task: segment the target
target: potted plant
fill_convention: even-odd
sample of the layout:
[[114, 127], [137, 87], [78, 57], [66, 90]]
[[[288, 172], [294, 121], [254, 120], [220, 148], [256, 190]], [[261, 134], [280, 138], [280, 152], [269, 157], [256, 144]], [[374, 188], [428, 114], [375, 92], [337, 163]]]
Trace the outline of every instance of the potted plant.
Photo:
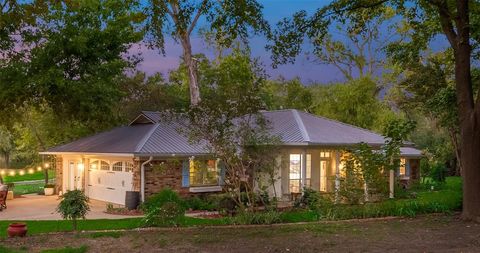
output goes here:
[[7, 229], [8, 236], [11, 237], [23, 237], [26, 235], [27, 231], [27, 227], [25, 223], [11, 223]]
[[44, 187], [44, 194], [47, 196], [53, 195], [54, 193], [54, 191], [55, 185], [51, 184], [46, 184]]

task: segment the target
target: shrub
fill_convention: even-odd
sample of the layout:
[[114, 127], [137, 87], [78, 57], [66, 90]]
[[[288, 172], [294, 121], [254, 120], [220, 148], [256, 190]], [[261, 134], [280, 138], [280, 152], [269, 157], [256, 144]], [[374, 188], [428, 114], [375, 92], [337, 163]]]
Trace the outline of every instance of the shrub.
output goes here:
[[81, 218], [84, 219], [88, 211], [90, 211], [90, 208], [88, 204], [88, 199], [82, 190], [77, 190], [67, 191], [67, 192], [61, 196], [62, 199], [58, 206], [56, 210], [60, 213], [63, 219], [72, 220], [73, 228], [75, 230], [77, 230], [77, 219]]
[[446, 174], [446, 168], [444, 164], [438, 163], [436, 163], [431, 166], [431, 171], [430, 176], [434, 182], [439, 183], [443, 183], [445, 182]]
[[219, 205], [218, 201], [215, 197], [205, 196], [194, 196], [185, 199], [185, 205], [187, 209], [198, 210], [206, 210], [210, 211], [217, 210], [219, 209]]
[[232, 223], [239, 225], [264, 224], [266, 225], [283, 222], [282, 221], [280, 213], [276, 211], [258, 212], [248, 212], [244, 211], [237, 214], [237, 215], [232, 218]]
[[145, 214], [144, 223], [149, 226], [160, 226], [179, 225], [182, 221], [184, 217], [185, 211], [185, 202], [181, 199], [177, 193], [170, 189], [165, 189], [149, 198], [142, 206], [142, 208]]

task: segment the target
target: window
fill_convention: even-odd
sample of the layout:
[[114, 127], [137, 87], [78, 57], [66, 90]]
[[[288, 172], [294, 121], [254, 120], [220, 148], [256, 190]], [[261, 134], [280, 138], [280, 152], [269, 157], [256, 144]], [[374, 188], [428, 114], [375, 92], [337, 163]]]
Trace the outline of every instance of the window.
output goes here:
[[401, 177], [405, 177], [407, 176], [406, 171], [406, 160], [405, 158], [401, 158], [400, 161], [399, 176]]
[[133, 170], [134, 164], [130, 162], [126, 162], [125, 165], [125, 172], [133, 172]]
[[108, 163], [105, 161], [100, 161], [100, 169], [103, 170], [110, 170], [110, 168], [109, 163]]
[[90, 162], [90, 170], [97, 170], [98, 168], [98, 161], [92, 161], [94, 162]]
[[117, 162], [113, 164], [112, 169], [113, 171], [117, 171], [119, 172], [123, 171], [123, 162]]
[[216, 160], [190, 160], [189, 166], [190, 178], [190, 186], [211, 186], [218, 185], [219, 181], [219, 176], [217, 162]]
[[320, 153], [320, 157], [323, 158], [327, 158], [331, 157], [331, 152], [321, 151]]
[[[302, 169], [301, 168], [302, 163], [301, 158], [301, 154], [290, 154], [289, 175], [289, 189], [291, 193], [297, 193], [301, 192], [301, 177], [302, 179], [301, 173]], [[310, 182], [311, 176], [311, 155], [307, 153], [306, 158], [306, 181], [305, 183], [307, 187], [311, 186]]]

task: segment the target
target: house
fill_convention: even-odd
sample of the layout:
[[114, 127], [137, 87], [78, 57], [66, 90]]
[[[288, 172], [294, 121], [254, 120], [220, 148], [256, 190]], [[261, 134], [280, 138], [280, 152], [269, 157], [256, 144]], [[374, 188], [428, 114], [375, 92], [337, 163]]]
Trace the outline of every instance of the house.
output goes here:
[[[181, 126], [178, 122], [162, 120], [160, 113], [144, 111], [128, 125], [116, 128], [49, 149], [41, 154], [52, 155], [56, 157], [56, 192], [63, 192], [74, 189], [83, 189], [90, 198], [121, 204], [125, 204], [125, 191], [140, 191], [142, 200], [168, 186], [183, 195], [222, 191], [222, 173], [218, 162], [203, 145], [189, 143], [188, 138], [177, 131]], [[285, 196], [300, 192], [304, 185], [323, 192], [333, 192], [340, 185], [339, 176], [342, 170], [342, 150], [362, 142], [366, 143], [374, 147], [379, 147], [384, 144], [384, 137], [371, 131], [297, 110], [282, 110], [261, 112], [271, 125], [271, 133], [280, 137], [282, 143], [278, 157], [281, 165], [277, 172], [280, 179], [269, 189]], [[419, 178], [419, 160], [422, 155], [420, 151], [412, 146], [401, 147], [401, 166], [397, 176], [408, 182]]]

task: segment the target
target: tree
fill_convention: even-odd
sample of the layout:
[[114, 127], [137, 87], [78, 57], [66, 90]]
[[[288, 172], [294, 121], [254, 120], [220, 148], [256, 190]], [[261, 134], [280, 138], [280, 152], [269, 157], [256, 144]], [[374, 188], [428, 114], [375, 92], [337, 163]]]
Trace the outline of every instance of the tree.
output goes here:
[[5, 162], [5, 167], [9, 169], [10, 160], [10, 156], [15, 147], [12, 133], [5, 127], [0, 126], [0, 153], [3, 157]]
[[88, 202], [88, 198], [83, 191], [79, 190], [72, 190], [66, 192], [61, 196], [61, 200], [56, 210], [61, 215], [63, 219], [72, 220], [73, 229], [76, 231], [77, 229], [77, 219], [85, 219], [86, 215], [90, 209]]
[[368, 77], [352, 80], [345, 83], [326, 85], [316, 85], [311, 88], [314, 95], [314, 99], [315, 103], [312, 110], [315, 114], [319, 115], [364, 128], [378, 131], [382, 131], [389, 120], [399, 117], [392, 111], [388, 105], [381, 101], [376, 97], [377, 89], [377, 84]]
[[197, 67], [197, 63], [192, 50], [191, 35], [199, 25], [199, 20], [203, 17], [208, 24], [208, 30], [212, 31], [215, 35], [216, 40], [222, 44], [228, 46], [237, 38], [247, 39], [249, 34], [249, 28], [252, 28], [255, 33], [268, 31], [268, 23], [263, 19], [261, 9], [263, 7], [254, 0], [240, 1], [235, 0], [223, 1], [203, 0], [199, 1], [177, 0], [170, 1], [162, 0], [150, 0], [147, 9], [148, 17], [148, 29], [151, 36], [151, 46], [157, 47], [164, 55], [165, 34], [170, 34], [176, 42], [181, 44], [183, 51], [183, 61], [188, 71], [189, 86], [191, 105], [195, 106], [201, 101]]
[[278, 79], [280, 80], [271, 80], [267, 81], [267, 85], [265, 87], [267, 95], [266, 100], [267, 106], [271, 109], [296, 109], [308, 111], [312, 111], [313, 103], [313, 96], [312, 91], [301, 83], [300, 79], [297, 78], [290, 80]]
[[69, 119], [82, 120], [88, 122], [92, 129], [101, 129], [105, 122], [114, 123], [116, 119], [111, 117], [113, 113], [105, 113], [111, 111], [112, 107], [121, 97], [116, 78], [129, 68], [134, 67], [138, 60], [136, 56], [124, 57], [132, 43], [140, 41], [143, 36], [139, 26], [143, 19], [137, 3], [133, 1], [119, 2], [105, 0], [93, 2], [49, 1], [34, 2], [37, 11], [32, 14], [32, 25], [24, 29], [21, 34], [22, 44], [18, 46], [25, 50], [24, 55], [29, 57], [11, 57], [7, 65], [0, 69], [0, 104], [3, 111], [13, 111], [25, 105], [46, 105], [65, 120]]
[[448, 51], [427, 55], [424, 60], [417, 62], [413, 62], [402, 66], [403, 70], [399, 81], [393, 88], [389, 90], [388, 99], [392, 101], [410, 117], [412, 118], [420, 113], [434, 123], [433, 127], [439, 132], [437, 136], [442, 136], [442, 130], [446, 131], [450, 140], [449, 146], [453, 146], [453, 152], [457, 160], [457, 175], [460, 175], [461, 160], [460, 153], [458, 118], [458, 113], [455, 106], [457, 102], [455, 93], [453, 63], [453, 56], [451, 50]]
[[390, 54], [395, 61], [406, 62], [416, 62], [423, 51], [429, 48], [433, 39], [441, 35], [446, 37], [449, 47], [453, 50], [454, 60], [456, 94], [459, 117], [461, 142], [460, 153], [463, 171], [463, 206], [462, 217], [480, 221], [480, 159], [478, 152], [480, 148], [480, 91], [473, 85], [472, 76], [472, 57], [478, 56], [478, 47], [480, 40], [480, 5], [479, 1], [461, 0], [451, 1], [445, 0], [400, 1], [392, 0], [380, 0], [374, 1], [356, 0], [352, 1], [338, 0], [323, 8], [319, 9], [311, 16], [307, 16], [305, 12], [295, 14], [293, 18], [284, 20], [277, 32], [274, 55], [284, 55], [287, 59], [297, 56], [305, 35], [309, 37], [323, 37], [327, 32], [326, 27], [333, 22], [357, 12], [366, 9], [374, 11], [387, 6], [394, 8], [396, 14], [404, 18], [407, 25], [408, 40], [389, 44], [388, 49]]

